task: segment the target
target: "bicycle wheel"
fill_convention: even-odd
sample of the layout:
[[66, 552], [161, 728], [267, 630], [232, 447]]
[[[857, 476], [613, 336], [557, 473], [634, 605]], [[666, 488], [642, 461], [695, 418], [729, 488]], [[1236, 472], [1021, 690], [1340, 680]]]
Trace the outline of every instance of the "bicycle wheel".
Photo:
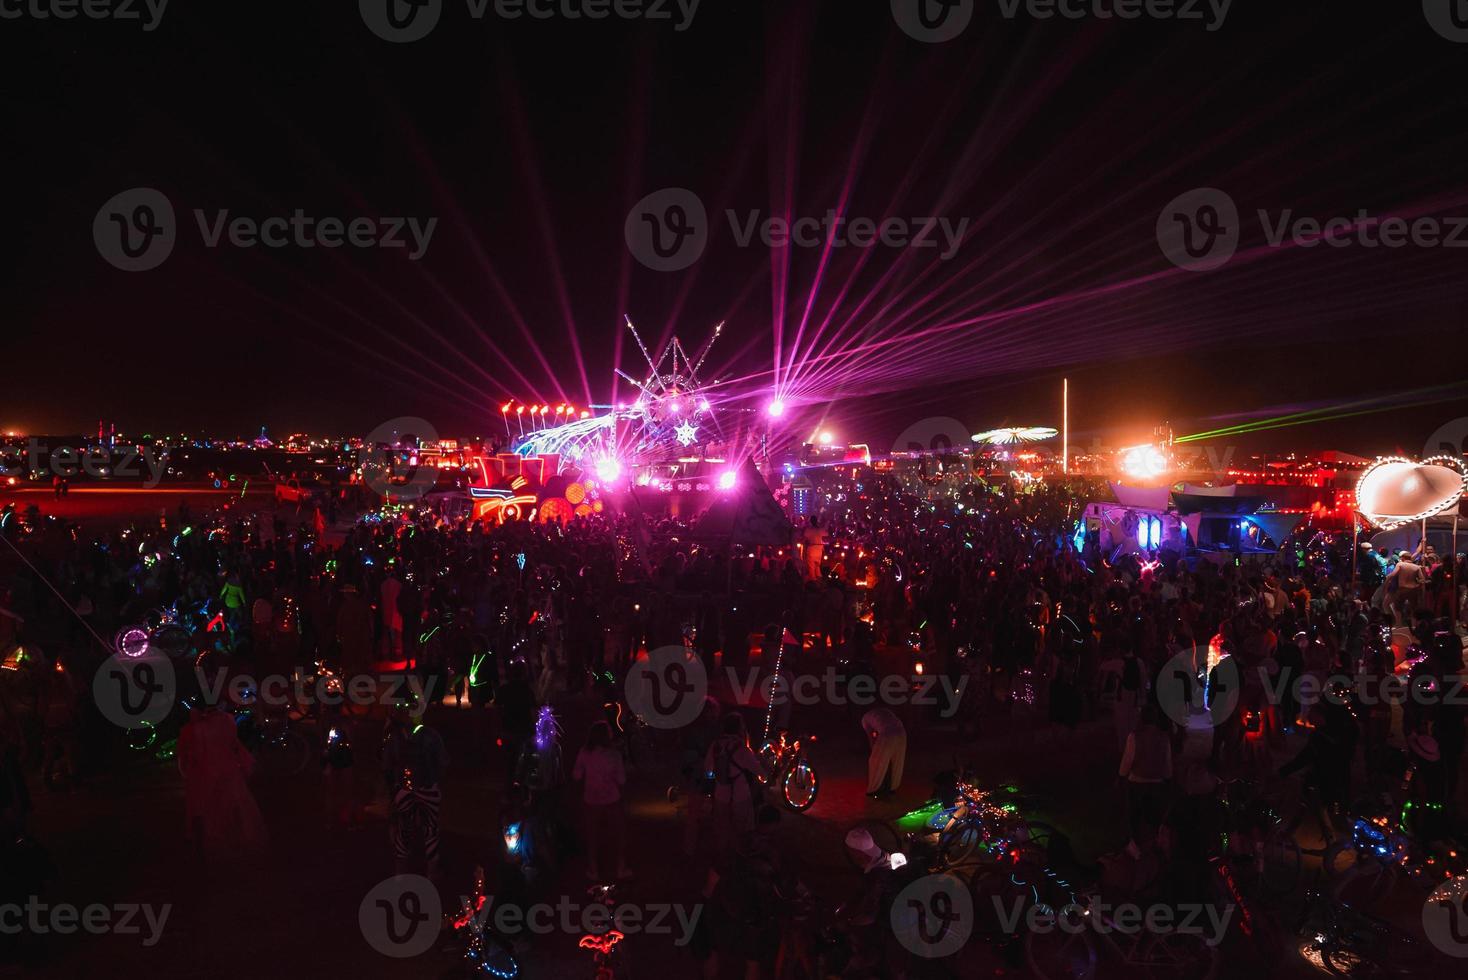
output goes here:
[[796, 761], [795, 765], [786, 772], [782, 780], [781, 790], [784, 801], [795, 812], [805, 812], [815, 803], [819, 790], [819, 777], [813, 765], [802, 755]]
[[946, 869], [964, 865], [973, 861], [983, 841], [982, 826], [979, 821], [966, 819], [940, 833], [938, 847], [939, 860]]
[[1084, 930], [1077, 932], [1057, 928], [1041, 931], [1027, 931], [1024, 942], [1025, 956], [1028, 967], [1038, 980], [1093, 980], [1097, 975], [1097, 953], [1091, 940]]
[[140, 727], [126, 730], [124, 734], [125, 741], [128, 747], [136, 751], [143, 751], [151, 747], [157, 742], [158, 736], [157, 728], [145, 720]]
[[1210, 946], [1202, 936], [1195, 933], [1174, 932], [1157, 935], [1142, 948], [1140, 960], [1128, 964], [1135, 970], [1135, 974], [1155, 980], [1212, 980], [1218, 974], [1220, 954], [1217, 946]]
[[1328, 969], [1343, 976], [1360, 977], [1418, 977], [1427, 975], [1434, 961], [1433, 953], [1427, 945], [1400, 931], [1384, 920], [1348, 907], [1343, 912], [1337, 932], [1322, 956]]
[[485, 935], [477, 951], [472, 949], [465, 956], [471, 967], [472, 975], [477, 978], [495, 978], [495, 980], [512, 980], [520, 975], [519, 965], [509, 946], [496, 936]]
[[[847, 833], [854, 830], [866, 830], [871, 837], [875, 845], [885, 853], [898, 853], [902, 851], [902, 842], [897, 832], [887, 822], [875, 819], [866, 819], [855, 824], [848, 829]], [[858, 859], [856, 853], [849, 848], [842, 848], [846, 858], [854, 870], [864, 871], [865, 867]]]

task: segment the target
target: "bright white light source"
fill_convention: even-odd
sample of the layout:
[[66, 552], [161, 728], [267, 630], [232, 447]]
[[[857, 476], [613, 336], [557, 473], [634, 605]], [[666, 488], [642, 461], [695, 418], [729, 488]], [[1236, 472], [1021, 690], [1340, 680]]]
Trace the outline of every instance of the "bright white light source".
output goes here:
[[828, 431], [821, 431], [818, 436], [818, 441], [823, 445], [828, 445], [832, 443], [833, 439], [833, 435]]
[[607, 458], [598, 462], [595, 469], [597, 477], [603, 484], [610, 484], [615, 482], [621, 477], [621, 464], [615, 459]]
[[767, 411], [770, 416], [777, 418], [783, 415], [786, 406], [782, 400], [777, 399], [768, 404]]
[[1155, 446], [1139, 446], [1126, 451], [1122, 461], [1122, 468], [1128, 475], [1139, 478], [1148, 479], [1159, 477], [1167, 471], [1167, 460], [1163, 453]]
[[737, 477], [735, 471], [729, 470], [720, 475], [717, 482], [719, 489], [724, 490], [730, 490], [736, 485]]

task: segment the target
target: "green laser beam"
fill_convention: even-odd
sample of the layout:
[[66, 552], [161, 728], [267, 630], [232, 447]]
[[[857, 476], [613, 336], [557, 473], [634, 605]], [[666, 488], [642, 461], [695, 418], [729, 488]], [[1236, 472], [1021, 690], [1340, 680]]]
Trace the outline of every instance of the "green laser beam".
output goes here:
[[1340, 409], [1353, 408], [1381, 401], [1381, 397], [1347, 402], [1331, 407], [1290, 414], [1184, 436], [1174, 439], [1178, 444], [1226, 436], [1243, 434], [1317, 422], [1335, 420], [1405, 408], [1436, 404], [1454, 400], [1460, 396], [1455, 393], [1466, 385], [1463, 381], [1423, 389], [1423, 393], [1438, 391], [1454, 391], [1453, 395], [1441, 398], [1423, 399], [1404, 404], [1385, 405], [1354, 412], [1341, 412]]

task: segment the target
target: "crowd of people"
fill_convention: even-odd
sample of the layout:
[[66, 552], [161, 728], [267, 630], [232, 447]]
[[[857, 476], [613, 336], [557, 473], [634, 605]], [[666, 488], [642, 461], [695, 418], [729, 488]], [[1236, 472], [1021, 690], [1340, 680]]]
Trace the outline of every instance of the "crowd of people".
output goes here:
[[[106, 763], [117, 735], [90, 703], [90, 681], [119, 631], [133, 624], [192, 623], [190, 658], [210, 672], [293, 675], [330, 671], [344, 678], [407, 670], [421, 679], [428, 703], [323, 719], [318, 741], [334, 822], [356, 825], [374, 781], [387, 801], [394, 868], [439, 871], [438, 811], [450, 755], [503, 765], [513, 822], [535, 824], [541, 855], [583, 849], [590, 877], [634, 875], [626, 844], [631, 731], [624, 718], [600, 715], [570, 739], [575, 763], [561, 768], [538, 756], [540, 707], [612, 702], [637, 652], [684, 643], [710, 666], [769, 669], [780, 652], [794, 669], [831, 663], [871, 673], [884, 655], [966, 685], [955, 733], [972, 747], [1022, 720], [1063, 730], [1110, 722], [1128, 837], [1116, 843], [1135, 859], [1157, 845], [1159, 829], [1217, 793], [1220, 775], [1304, 776], [1332, 815], [1343, 818], [1361, 788], [1413, 769], [1412, 793], [1456, 824], [1465, 729], [1462, 705], [1353, 701], [1302, 704], [1294, 682], [1309, 674], [1325, 685], [1409, 671], [1447, 687], [1462, 670], [1460, 555], [1446, 560], [1427, 547], [1383, 561], [1345, 532], [1297, 534], [1254, 563], [1161, 552], [1109, 560], [1072, 540], [1077, 515], [1096, 487], [992, 484], [959, 476], [906, 477], [869, 471], [827, 480], [786, 544], [747, 548], [701, 538], [692, 522], [597, 514], [562, 523], [448, 521], [424, 507], [378, 506], [341, 528], [284, 506], [273, 513], [179, 514], [101, 534], [34, 514], [0, 526], [0, 652], [6, 653], [0, 810], [6, 833], [25, 830], [29, 779], [47, 787], [85, 781]], [[799, 860], [773, 844], [777, 813], [763, 805], [759, 760], [743, 712], [720, 688], [682, 740], [677, 776], [686, 794], [684, 854], [697, 858], [712, 916], [695, 946], [713, 972], [721, 955], [743, 957], [756, 977], [781, 946], [780, 900], [799, 893]], [[228, 705], [201, 702], [178, 739], [193, 840], [229, 844], [264, 833], [246, 785], [252, 760], [230, 737]], [[1168, 661], [1187, 651], [1211, 690], [1223, 661], [1239, 667], [1240, 699], [1199, 753], [1191, 745], [1187, 719], [1170, 714], [1159, 680]], [[933, 712], [862, 718], [873, 744], [868, 793], [877, 798], [900, 787], [908, 739], [948, 721]], [[385, 725], [379, 781], [351, 756], [367, 721]], [[857, 921], [879, 922], [893, 882], [865, 875]], [[585, 820], [578, 833], [562, 825], [560, 782], [578, 782]], [[468, 730], [440, 733], [432, 712], [450, 704], [475, 707]], [[884, 868], [860, 837], [846, 841], [868, 871]], [[864, 952], [896, 962], [901, 953], [888, 941]]]

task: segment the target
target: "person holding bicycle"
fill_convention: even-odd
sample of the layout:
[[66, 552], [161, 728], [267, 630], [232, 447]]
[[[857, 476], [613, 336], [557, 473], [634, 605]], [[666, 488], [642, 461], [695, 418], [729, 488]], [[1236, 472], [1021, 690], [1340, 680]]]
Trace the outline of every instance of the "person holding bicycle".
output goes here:
[[713, 776], [712, 806], [713, 838], [716, 852], [721, 855], [726, 853], [740, 837], [754, 828], [756, 810], [763, 801], [760, 779], [760, 763], [750, 746], [743, 718], [736, 710], [725, 715], [720, 725], [721, 734], [708, 749], [705, 758], [705, 771]]
[[758, 980], [766, 969], [773, 968], [780, 946], [782, 934], [782, 895], [793, 894], [792, 883], [798, 876], [771, 836], [781, 814], [773, 806], [763, 806], [755, 816], [753, 829], [741, 836], [731, 852], [711, 867], [703, 894], [708, 901], [706, 927], [698, 946], [707, 953], [701, 974], [709, 980], [719, 977], [721, 955], [743, 956], [746, 980]]

